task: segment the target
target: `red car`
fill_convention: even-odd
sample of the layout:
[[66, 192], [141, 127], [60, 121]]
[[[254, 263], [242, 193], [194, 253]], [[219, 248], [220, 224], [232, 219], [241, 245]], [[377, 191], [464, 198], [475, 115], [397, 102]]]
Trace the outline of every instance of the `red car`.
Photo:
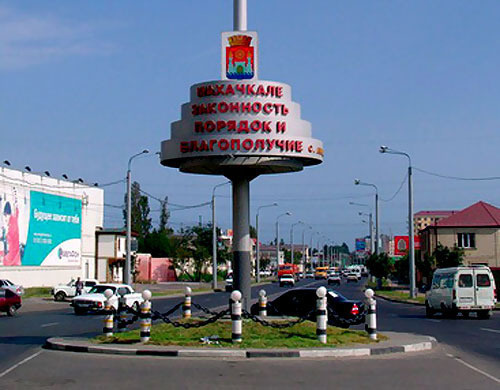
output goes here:
[[14, 316], [19, 308], [20, 308], [22, 303], [20, 295], [17, 294], [10, 289], [0, 288], [0, 312], [6, 312], [8, 316]]

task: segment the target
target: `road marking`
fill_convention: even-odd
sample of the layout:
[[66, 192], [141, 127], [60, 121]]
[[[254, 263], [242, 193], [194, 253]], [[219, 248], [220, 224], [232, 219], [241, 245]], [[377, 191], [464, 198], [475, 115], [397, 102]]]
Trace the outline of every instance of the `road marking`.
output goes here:
[[494, 381], [498, 383], [500, 383], [500, 379], [497, 378], [491, 375], [480, 369], [475, 367], [461, 359], [457, 357], [447, 353], [446, 355], [451, 358], [452, 358], [461, 363], [467, 367], [481, 374]]
[[1, 373], [0, 374], [0, 378], [1, 378], [9, 373], [21, 365], [36, 357], [42, 353], [44, 351], [42, 350], [39, 351], [28, 357]]
[[47, 327], [54, 326], [59, 324], [59, 322], [51, 322], [53, 323], [42, 324], [41, 326], [42, 328]]
[[441, 321], [442, 320], [432, 319], [426, 319], [426, 321], [435, 322], [436, 323], [440, 323]]
[[500, 330], [493, 329], [487, 328], [480, 328], [481, 330], [495, 333], [499, 333], [500, 335]]

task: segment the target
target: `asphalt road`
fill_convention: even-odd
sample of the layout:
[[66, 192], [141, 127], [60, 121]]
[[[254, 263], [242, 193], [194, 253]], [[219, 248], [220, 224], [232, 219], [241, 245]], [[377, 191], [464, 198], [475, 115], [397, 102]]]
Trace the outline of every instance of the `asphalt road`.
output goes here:
[[[100, 333], [102, 325], [102, 317], [97, 315], [75, 316], [67, 303], [26, 304], [16, 318], [0, 317], [0, 388], [101, 388], [105, 385], [135, 388], [145, 385], [154, 388], [168, 384], [176, 388], [235, 388], [272, 387], [289, 389], [316, 386], [355, 388], [426, 388], [485, 389], [500, 388], [499, 370], [500, 364], [500, 313], [496, 312], [491, 320], [465, 319], [425, 318], [423, 307], [393, 303], [378, 298], [378, 327], [380, 331], [402, 331], [435, 336], [441, 344], [436, 350], [409, 356], [402, 354], [373, 359], [313, 361], [260, 359], [249, 361], [116, 357], [46, 351], [40, 349], [46, 338], [53, 336], [83, 336]], [[227, 305], [229, 293], [194, 295], [193, 301], [210, 308]], [[344, 284], [338, 290], [348, 298], [362, 298], [361, 284]], [[271, 299], [285, 289], [275, 284], [252, 288], [252, 296], [256, 298], [259, 290], [264, 287]], [[163, 312], [178, 302], [180, 298], [154, 299], [153, 307]], [[300, 285], [319, 286], [325, 282], [301, 281]], [[21, 366], [11, 369], [21, 361]]]

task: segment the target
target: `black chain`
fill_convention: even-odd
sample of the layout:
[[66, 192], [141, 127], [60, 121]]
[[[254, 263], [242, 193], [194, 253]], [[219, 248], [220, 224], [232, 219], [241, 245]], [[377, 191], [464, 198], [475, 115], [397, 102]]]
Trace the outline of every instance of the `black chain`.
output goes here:
[[179, 322], [171, 320], [165, 315], [158, 312], [153, 312], [156, 318], [162, 319], [165, 323], [173, 325], [175, 327], [181, 327], [185, 329], [202, 327], [215, 322], [219, 319], [226, 315], [230, 313], [230, 309], [227, 309], [215, 314], [213, 317], [212, 317], [204, 321], [191, 323], [187, 323]]
[[194, 307], [202, 311], [207, 314], [211, 315], [215, 315], [219, 313], [213, 311], [198, 304], [193, 302], [192, 305]]
[[279, 323], [267, 321], [263, 319], [258, 316], [254, 315], [247, 311], [243, 309], [243, 317], [249, 319], [253, 320], [255, 322], [259, 323], [264, 326], [268, 326], [273, 328], [282, 329], [292, 327], [309, 319], [311, 314], [315, 313], [315, 310], [311, 311], [305, 316], [301, 317], [296, 320], [283, 323]]

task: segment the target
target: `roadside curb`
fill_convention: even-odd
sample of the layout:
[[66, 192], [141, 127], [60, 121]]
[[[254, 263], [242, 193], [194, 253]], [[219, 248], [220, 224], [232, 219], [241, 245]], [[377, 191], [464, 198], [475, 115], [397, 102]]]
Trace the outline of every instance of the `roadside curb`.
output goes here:
[[375, 296], [378, 298], [386, 300], [392, 302], [399, 303], [408, 304], [416, 306], [425, 306], [425, 304], [423, 303], [416, 302], [412, 302], [390, 298], [383, 296], [380, 295], [375, 292]]
[[410, 342], [401, 342], [397, 345], [348, 348], [301, 349], [245, 350], [197, 348], [179, 348], [137, 344], [136, 346], [110, 345], [101, 345], [93, 344], [84, 339], [68, 338], [49, 338], [43, 348], [59, 351], [65, 351], [83, 353], [92, 353], [117, 355], [153, 356], [176, 357], [205, 358], [238, 358], [242, 359], [249, 358], [337, 358], [356, 357], [377, 356], [398, 353], [405, 353], [418, 352], [430, 350], [437, 345], [437, 340], [430, 336], [421, 336], [405, 334], [398, 334], [402, 336], [408, 335]]

